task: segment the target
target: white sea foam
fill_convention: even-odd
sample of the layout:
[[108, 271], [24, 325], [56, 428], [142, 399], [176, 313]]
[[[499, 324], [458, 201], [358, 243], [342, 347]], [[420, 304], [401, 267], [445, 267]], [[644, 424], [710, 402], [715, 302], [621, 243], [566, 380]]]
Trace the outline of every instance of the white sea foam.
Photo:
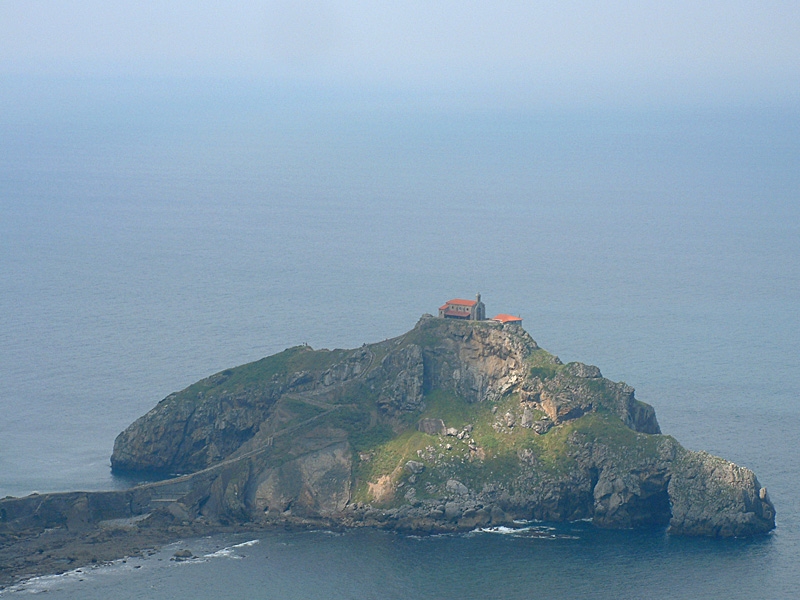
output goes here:
[[512, 537], [546, 539], [579, 539], [577, 536], [558, 533], [556, 529], [552, 527], [541, 525], [531, 525], [523, 527], [517, 527], [501, 526], [478, 528], [469, 533], [473, 534], [487, 533], [492, 534], [507, 535]]
[[531, 528], [514, 528], [506, 526], [497, 526], [495, 527], [479, 528], [475, 531], [486, 533], [511, 534], [517, 533]]
[[57, 591], [80, 582], [96, 580], [98, 576], [141, 569], [143, 560], [137, 557], [126, 557], [76, 568], [63, 573], [38, 576], [26, 579], [4, 589], [0, 589], [0, 597], [13, 593], [27, 593], [34, 594]]
[[256, 539], [244, 542], [223, 548], [215, 552], [203, 555], [206, 558], [223, 558], [240, 559], [244, 557], [236, 554], [236, 549], [250, 547], [260, 543], [260, 540]]
[[236, 556], [235, 551], [232, 547], [227, 547], [209, 554], [202, 555], [206, 558], [227, 558], [240, 559], [240, 556]]

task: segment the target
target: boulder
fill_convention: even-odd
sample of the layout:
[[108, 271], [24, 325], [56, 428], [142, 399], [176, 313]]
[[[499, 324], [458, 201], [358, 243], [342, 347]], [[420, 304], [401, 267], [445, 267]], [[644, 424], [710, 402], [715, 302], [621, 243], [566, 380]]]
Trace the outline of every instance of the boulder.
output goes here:
[[420, 474], [425, 470], [425, 464], [418, 461], [410, 460], [405, 463], [405, 469], [410, 473], [415, 475]]
[[449, 493], [459, 495], [465, 495], [469, 493], [468, 489], [465, 485], [455, 479], [451, 479], [446, 482], [446, 489]]
[[526, 406], [523, 411], [521, 422], [521, 426], [527, 428], [531, 428], [533, 424], [534, 420], [533, 416], [533, 412], [530, 408]]
[[446, 430], [444, 421], [441, 419], [425, 418], [418, 421], [418, 430], [429, 435], [437, 435], [444, 434]]
[[449, 501], [445, 504], [444, 511], [444, 515], [445, 519], [450, 520], [454, 520], [460, 517], [462, 513], [461, 505], [456, 502]]
[[601, 378], [602, 376], [599, 368], [592, 365], [588, 365], [578, 362], [569, 362], [564, 367], [564, 371], [575, 377], [582, 378]]

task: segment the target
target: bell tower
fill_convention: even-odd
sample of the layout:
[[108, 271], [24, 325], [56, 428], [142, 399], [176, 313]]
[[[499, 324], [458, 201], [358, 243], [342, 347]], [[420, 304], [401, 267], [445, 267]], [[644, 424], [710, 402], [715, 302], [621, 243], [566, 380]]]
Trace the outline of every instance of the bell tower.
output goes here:
[[481, 294], [477, 292], [476, 297], [476, 302], [473, 314], [471, 319], [480, 321], [485, 320], [485, 306], [481, 299]]

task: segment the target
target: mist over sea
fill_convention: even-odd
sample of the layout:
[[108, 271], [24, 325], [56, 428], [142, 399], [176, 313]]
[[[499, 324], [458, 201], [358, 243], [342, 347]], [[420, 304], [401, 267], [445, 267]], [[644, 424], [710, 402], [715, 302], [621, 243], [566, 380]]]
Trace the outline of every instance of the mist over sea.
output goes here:
[[217, 598], [429, 598], [440, 597], [555, 598], [794, 598], [800, 586], [800, 454], [796, 443], [800, 432], [800, 112], [763, 107], [671, 109], [486, 109], [466, 104], [457, 110], [383, 92], [355, 97], [344, 90], [257, 87], [241, 83], [88, 81], [79, 84], [46, 80], [0, 84], [0, 496], [75, 489], [111, 489], [131, 484], [110, 476], [109, 459], [116, 434], [167, 395], [215, 372], [306, 342], [316, 348], [352, 347], [402, 334], [448, 298], [481, 295], [489, 313], [517, 313], [538, 344], [563, 358], [598, 365], [607, 378], [626, 381], [656, 410], [662, 430], [690, 449], [704, 449], [753, 469], [777, 506], [777, 531], [757, 541], [672, 539], [659, 532], [600, 532], [582, 523], [513, 534], [482, 533], [419, 539], [374, 532], [283, 534], [221, 538], [186, 541], [204, 561], [174, 564], [169, 548], [157, 556], [31, 583], [18, 593], [41, 590], [57, 598]]

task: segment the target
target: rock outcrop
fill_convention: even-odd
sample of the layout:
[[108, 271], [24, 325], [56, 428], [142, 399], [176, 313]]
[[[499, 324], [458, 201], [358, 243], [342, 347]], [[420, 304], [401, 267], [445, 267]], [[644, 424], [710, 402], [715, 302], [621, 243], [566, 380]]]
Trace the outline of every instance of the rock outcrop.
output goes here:
[[[332, 523], [424, 532], [466, 529], [533, 519], [552, 521], [591, 519], [597, 526], [610, 528], [667, 527], [674, 534], [748, 537], [774, 529], [774, 507], [752, 471], [708, 454], [688, 451], [660, 431], [653, 408], [635, 398], [633, 387], [604, 379], [597, 367], [580, 363], [565, 364], [541, 348], [519, 325], [439, 319], [424, 315], [414, 329], [397, 338], [353, 350], [315, 351], [304, 345], [212, 376], [167, 397], [118, 436], [111, 459], [114, 470], [156, 472], [174, 478], [116, 493], [102, 501], [125, 519], [155, 515], [181, 523]], [[94, 496], [0, 501], [0, 532], [62, 524], [71, 528], [110, 518], [91, 509]]]
[[682, 451], [671, 464], [671, 476], [669, 484], [669, 495], [672, 507], [670, 530], [688, 535], [723, 537], [737, 537], [750, 536], [774, 528], [775, 510], [769, 498], [766, 488], [762, 487], [752, 471], [705, 452], [694, 452]]

